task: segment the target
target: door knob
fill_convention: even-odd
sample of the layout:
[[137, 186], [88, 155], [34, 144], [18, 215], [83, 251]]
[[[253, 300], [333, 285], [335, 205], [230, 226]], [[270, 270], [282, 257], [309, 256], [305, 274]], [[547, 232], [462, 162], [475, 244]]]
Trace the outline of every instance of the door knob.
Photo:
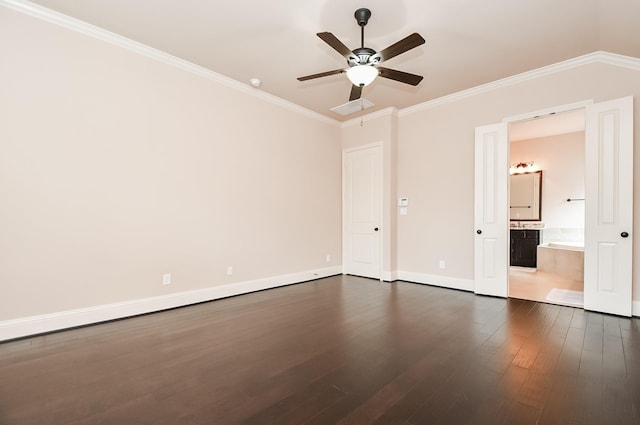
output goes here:
[[622, 232], [621, 235], [621, 237], [626, 238], [630, 235], [629, 234], [628, 232]]
[[376, 227], [375, 226], [374, 231], [378, 232], [376, 231], [379, 231], [379, 229], [380, 228]]
[[482, 230], [479, 229], [475, 232], [479, 235], [482, 234]]

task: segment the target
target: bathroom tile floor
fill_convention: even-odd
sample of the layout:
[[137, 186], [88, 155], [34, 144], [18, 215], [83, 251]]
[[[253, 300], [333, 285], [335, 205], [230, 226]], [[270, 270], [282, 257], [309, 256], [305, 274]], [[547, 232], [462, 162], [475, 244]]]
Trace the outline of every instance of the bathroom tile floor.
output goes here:
[[550, 303], [546, 298], [548, 293], [554, 288], [571, 290], [576, 291], [583, 291], [584, 285], [583, 281], [571, 280], [552, 273], [539, 270], [517, 267], [510, 267], [509, 274], [509, 296], [508, 297]]

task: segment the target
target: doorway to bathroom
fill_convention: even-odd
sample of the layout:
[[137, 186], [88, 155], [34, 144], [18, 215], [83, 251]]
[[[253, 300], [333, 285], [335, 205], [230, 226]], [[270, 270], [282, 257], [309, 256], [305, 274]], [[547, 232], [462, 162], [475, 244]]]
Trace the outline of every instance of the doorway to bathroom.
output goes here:
[[583, 308], [584, 288], [585, 184], [585, 108], [581, 108], [509, 124], [509, 277], [509, 297]]
[[630, 317], [632, 313], [633, 181], [633, 96], [595, 103], [588, 101], [557, 107], [540, 113], [504, 118], [503, 122], [475, 127], [474, 230], [474, 293], [502, 297], [509, 296], [509, 172], [509, 149], [508, 128], [510, 124], [560, 112], [585, 108], [585, 186], [584, 309]]

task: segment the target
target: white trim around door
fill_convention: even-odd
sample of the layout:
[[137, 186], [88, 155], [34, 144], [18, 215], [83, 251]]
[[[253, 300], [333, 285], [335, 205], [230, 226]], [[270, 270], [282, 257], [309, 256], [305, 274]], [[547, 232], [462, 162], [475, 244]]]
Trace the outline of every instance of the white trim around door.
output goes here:
[[[636, 314], [637, 302], [632, 301], [633, 191], [633, 96], [595, 104], [591, 101], [580, 102], [504, 119], [502, 123], [476, 128], [475, 224], [476, 228], [474, 286], [476, 293], [498, 296], [506, 296], [508, 289], [508, 240], [506, 236], [507, 222], [503, 225], [505, 234], [491, 230], [494, 223], [501, 222], [502, 213], [508, 215], [508, 195], [507, 171], [508, 137], [504, 129], [509, 123], [581, 108], [585, 108], [587, 116], [586, 123], [585, 168], [587, 175], [585, 183], [586, 202], [585, 245], [585, 309], [625, 316]], [[495, 183], [504, 177], [504, 183]], [[483, 234], [489, 228], [489, 234]]]

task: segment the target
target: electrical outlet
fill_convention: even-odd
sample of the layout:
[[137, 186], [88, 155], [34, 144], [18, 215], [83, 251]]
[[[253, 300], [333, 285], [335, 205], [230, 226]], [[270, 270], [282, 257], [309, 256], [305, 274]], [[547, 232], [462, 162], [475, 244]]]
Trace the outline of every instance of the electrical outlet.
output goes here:
[[228, 266], [227, 269], [227, 275], [229, 275], [229, 276], [233, 275], [233, 266]]
[[328, 254], [326, 256], [326, 262], [331, 262], [331, 256], [332, 255]]
[[440, 260], [439, 263], [439, 268], [441, 269], [445, 269], [445, 262], [444, 260]]
[[172, 278], [170, 273], [166, 273], [162, 275], [162, 283], [163, 285], [167, 285], [171, 284], [171, 280]]

